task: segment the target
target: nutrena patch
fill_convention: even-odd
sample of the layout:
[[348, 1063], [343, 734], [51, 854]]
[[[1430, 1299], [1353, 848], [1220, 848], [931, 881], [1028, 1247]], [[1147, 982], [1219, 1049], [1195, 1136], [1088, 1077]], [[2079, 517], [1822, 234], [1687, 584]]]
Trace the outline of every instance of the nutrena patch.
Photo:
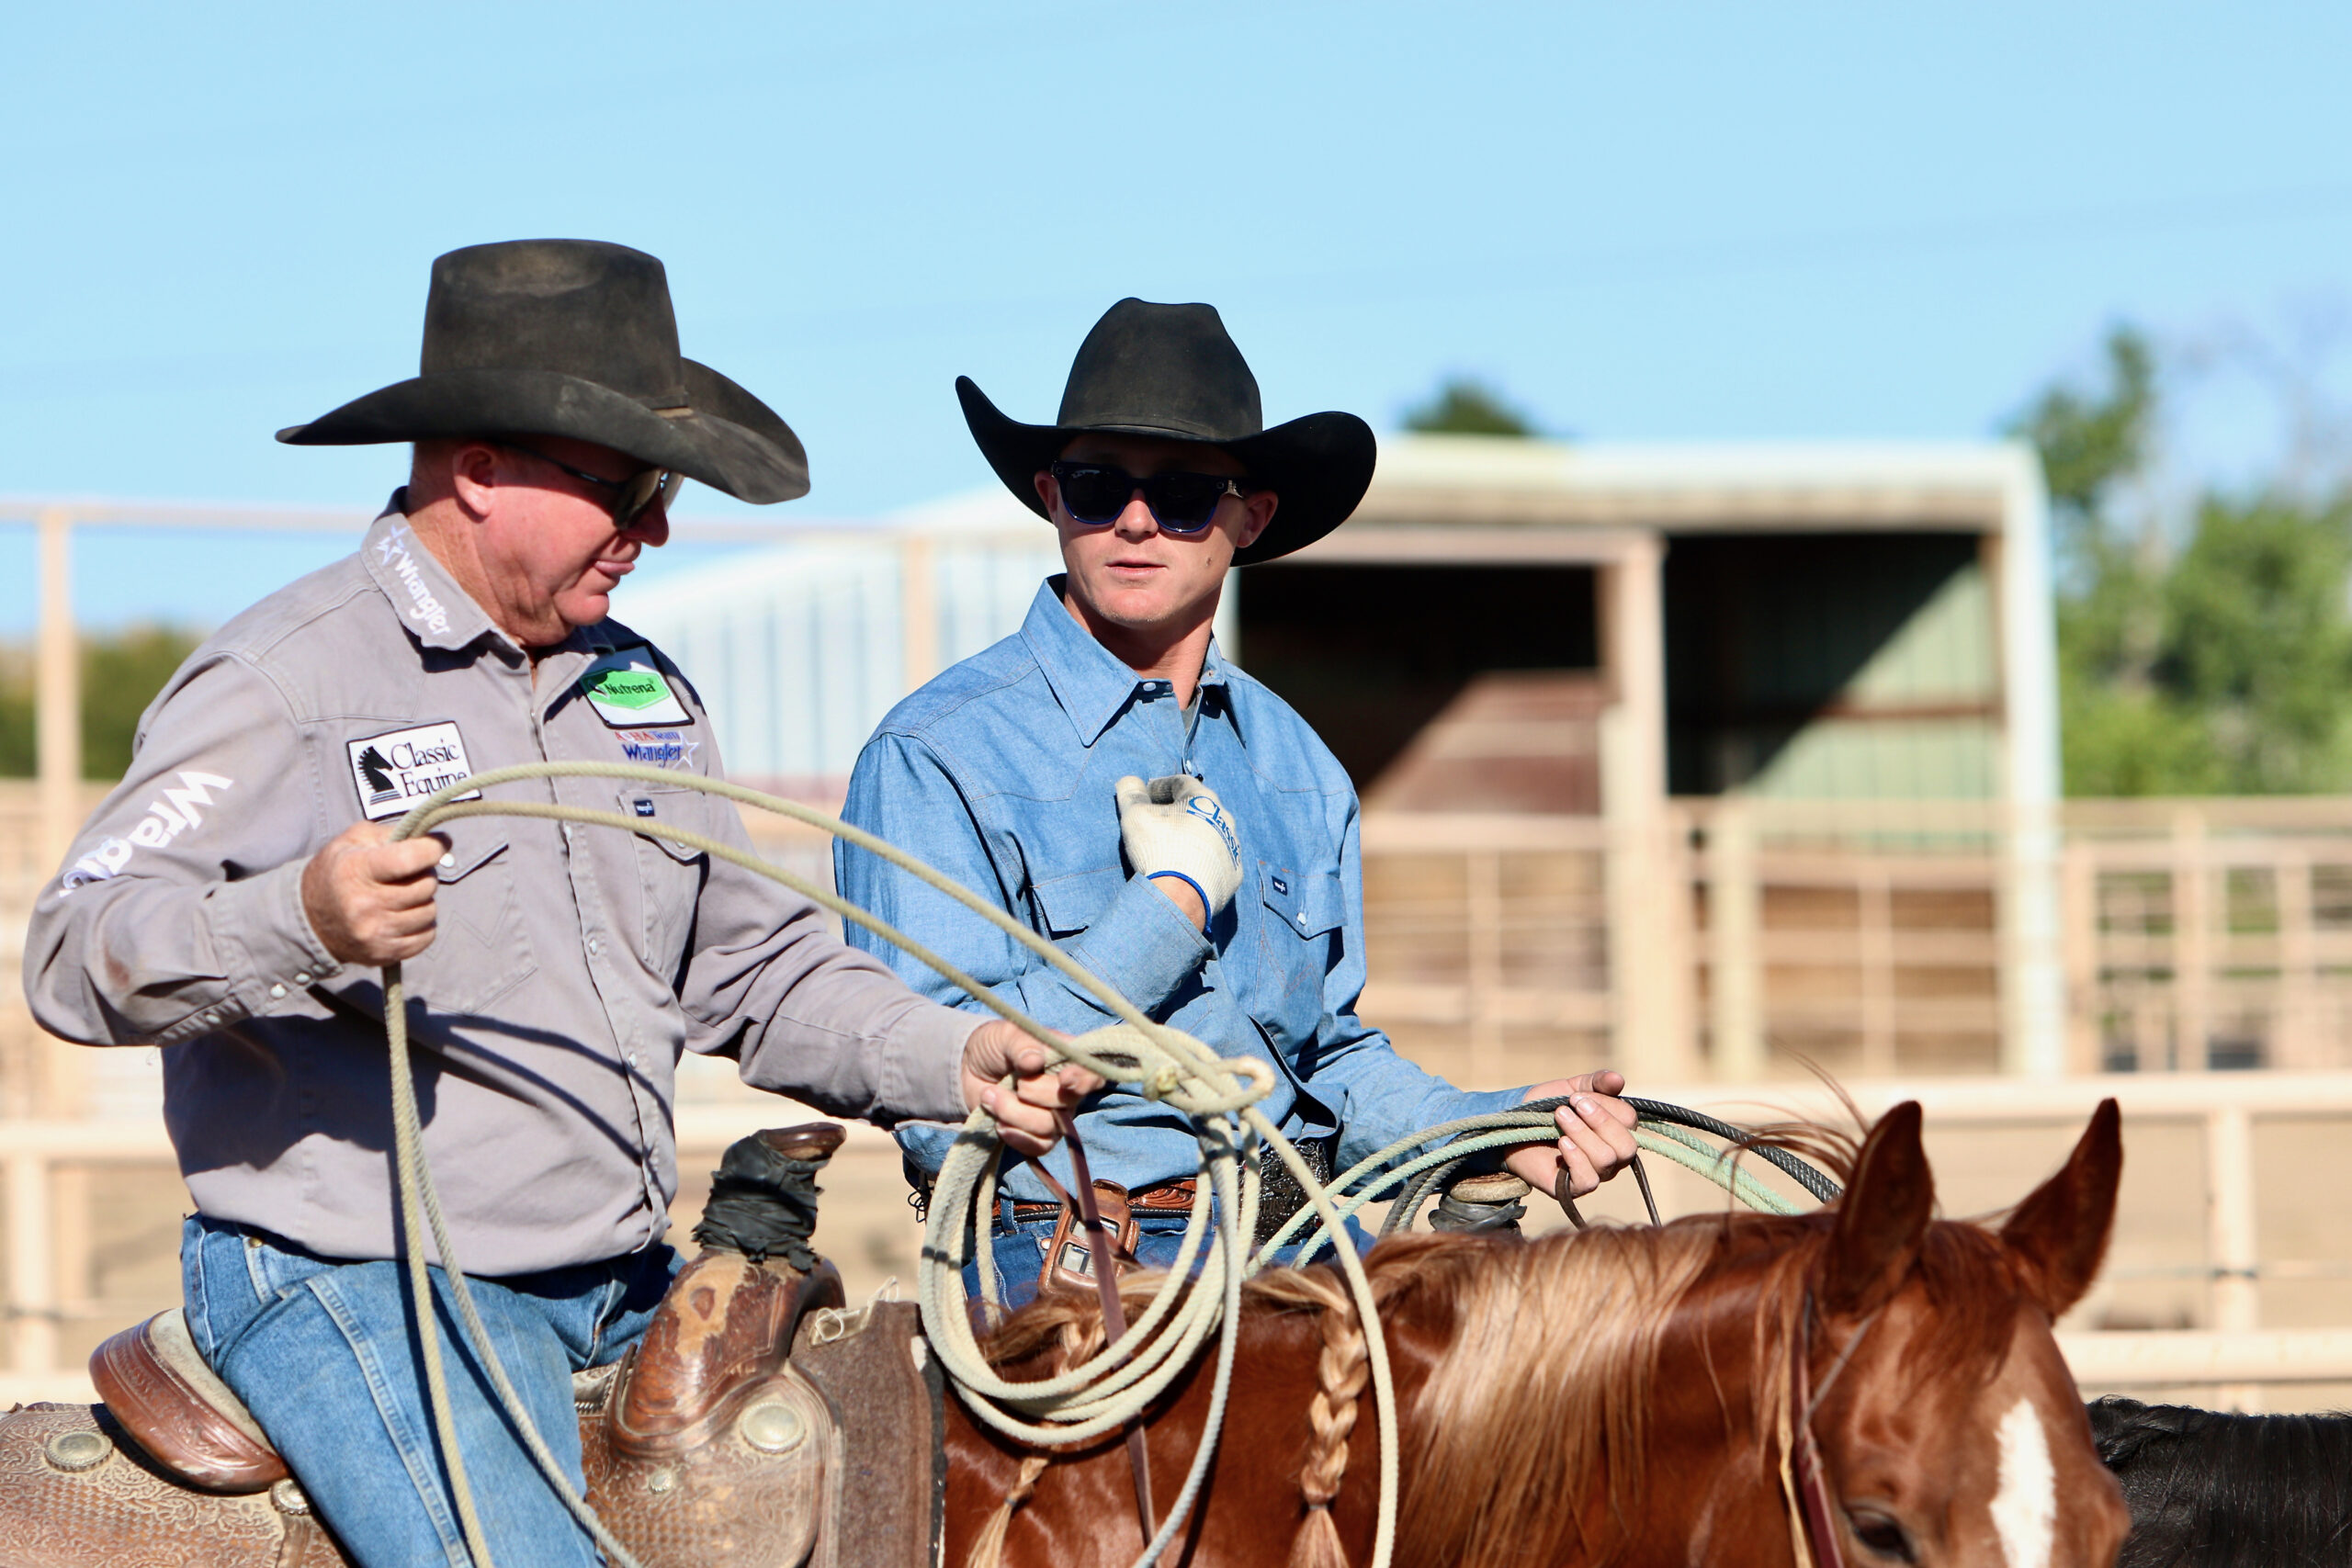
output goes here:
[[691, 725], [695, 719], [676, 694], [668, 677], [659, 668], [648, 644], [639, 643], [598, 656], [583, 671], [579, 682], [582, 693], [605, 726], [616, 729]]

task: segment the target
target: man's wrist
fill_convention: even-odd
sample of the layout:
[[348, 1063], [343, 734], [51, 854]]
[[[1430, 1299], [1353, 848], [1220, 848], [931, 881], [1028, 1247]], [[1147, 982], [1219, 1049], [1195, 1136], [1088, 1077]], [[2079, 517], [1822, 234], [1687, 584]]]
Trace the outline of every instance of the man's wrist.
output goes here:
[[[1199, 883], [1187, 874], [1177, 871], [1168, 870], [1148, 874], [1148, 879], [1200, 929], [1205, 931], [1209, 917], [1210, 900]], [[1190, 891], [1197, 902], [1197, 908], [1188, 908], [1185, 901], [1174, 888], [1161, 886], [1163, 880], [1178, 883]]]

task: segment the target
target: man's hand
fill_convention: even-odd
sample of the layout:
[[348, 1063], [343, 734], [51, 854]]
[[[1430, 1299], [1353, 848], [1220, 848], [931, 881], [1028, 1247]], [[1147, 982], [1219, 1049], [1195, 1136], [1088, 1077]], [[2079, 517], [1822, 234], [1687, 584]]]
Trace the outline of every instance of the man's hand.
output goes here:
[[1006, 1146], [1031, 1158], [1047, 1152], [1059, 1137], [1057, 1112], [1075, 1111], [1083, 1100], [1104, 1086], [1102, 1077], [1070, 1062], [1051, 1070], [1055, 1060], [1042, 1045], [1007, 1021], [994, 1019], [981, 1025], [967, 1040], [963, 1055], [962, 1079], [967, 1108], [984, 1108], [996, 1117]]
[[1156, 779], [1148, 784], [1130, 774], [1114, 784], [1123, 846], [1134, 873], [1148, 877], [1201, 929], [1233, 898], [1241, 878], [1240, 854], [1232, 822], [1214, 791], [1203, 781], [1180, 774]]
[[1569, 1176], [1569, 1197], [1588, 1195], [1626, 1166], [1637, 1151], [1633, 1133], [1638, 1119], [1635, 1110], [1618, 1097], [1625, 1087], [1623, 1076], [1611, 1069], [1532, 1086], [1524, 1095], [1522, 1102], [1567, 1096], [1570, 1102], [1555, 1110], [1555, 1119], [1561, 1134], [1555, 1145], [1535, 1145], [1516, 1149], [1506, 1158], [1506, 1168], [1545, 1195], [1554, 1195], [1558, 1173], [1565, 1167]]
[[414, 958], [431, 945], [435, 929], [436, 863], [450, 847], [446, 840], [432, 834], [391, 843], [390, 824], [363, 821], [354, 825], [317, 852], [304, 867], [300, 886], [304, 911], [323, 946], [341, 963], [376, 965]]

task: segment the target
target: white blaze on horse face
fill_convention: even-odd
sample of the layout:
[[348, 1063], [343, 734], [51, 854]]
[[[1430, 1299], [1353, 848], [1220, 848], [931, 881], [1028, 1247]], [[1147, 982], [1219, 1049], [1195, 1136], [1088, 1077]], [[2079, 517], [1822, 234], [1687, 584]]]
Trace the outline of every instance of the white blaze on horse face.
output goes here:
[[2007, 1568], [2049, 1568], [2052, 1551], [2056, 1506], [2056, 1481], [2043, 1425], [2030, 1399], [2022, 1396], [2002, 1419], [1999, 1427], [1998, 1490], [1990, 1509]]

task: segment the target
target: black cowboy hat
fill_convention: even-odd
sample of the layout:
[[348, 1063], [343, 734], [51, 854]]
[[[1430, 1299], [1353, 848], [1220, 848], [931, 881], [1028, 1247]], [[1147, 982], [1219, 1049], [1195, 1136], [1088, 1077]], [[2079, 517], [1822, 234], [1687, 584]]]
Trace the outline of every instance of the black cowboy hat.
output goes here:
[[1158, 304], [1128, 297], [1112, 307], [1089, 333], [1074, 359], [1056, 424], [1024, 424], [1002, 414], [968, 377], [957, 378], [956, 389], [972, 435], [1001, 479], [1032, 510], [1045, 515], [1034, 476], [1055, 461], [1071, 438], [1084, 433], [1113, 433], [1200, 442], [1227, 450], [1244, 464], [1250, 479], [1279, 494], [1280, 504], [1265, 534], [1234, 558], [1240, 566], [1269, 560], [1299, 549], [1340, 526], [1360, 502], [1374, 472], [1377, 445], [1366, 422], [1347, 412], [1322, 412], [1264, 429], [1258, 384], [1214, 308], [1205, 304]]
[[809, 490], [805, 448], [783, 420], [740, 385], [682, 355], [663, 265], [656, 257], [616, 244], [578, 240], [530, 240], [467, 247], [440, 255], [432, 265], [419, 376], [368, 394], [309, 423], [278, 431], [277, 440], [300, 445], [353, 445], [506, 435], [554, 435], [594, 443], [696, 479], [749, 502], [768, 503], [799, 497]]

